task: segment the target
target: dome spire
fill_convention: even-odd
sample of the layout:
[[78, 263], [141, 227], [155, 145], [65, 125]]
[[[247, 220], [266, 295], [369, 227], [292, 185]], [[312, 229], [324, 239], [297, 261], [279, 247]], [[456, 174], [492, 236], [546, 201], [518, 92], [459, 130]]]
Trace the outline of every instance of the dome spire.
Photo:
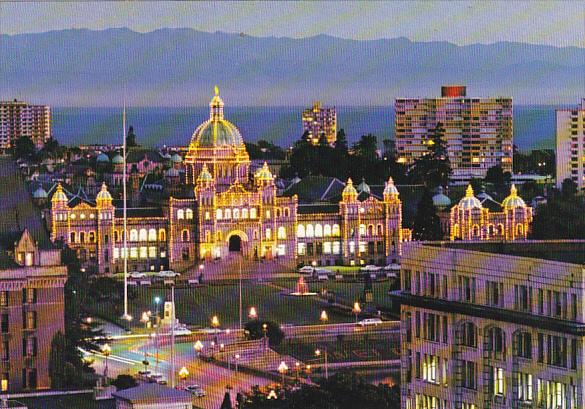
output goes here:
[[217, 85], [216, 84], [214, 88], [215, 94], [215, 96], [219, 96], [219, 89]]
[[217, 85], [214, 88], [215, 94], [211, 101], [209, 105], [210, 107], [210, 120], [214, 121], [218, 121], [223, 120], [224, 116], [223, 111], [224, 104], [222, 100], [219, 95], [219, 89]]
[[474, 197], [474, 192], [472, 187], [471, 184], [468, 184], [468, 188], [467, 186], [465, 197], [470, 198], [470, 197]]

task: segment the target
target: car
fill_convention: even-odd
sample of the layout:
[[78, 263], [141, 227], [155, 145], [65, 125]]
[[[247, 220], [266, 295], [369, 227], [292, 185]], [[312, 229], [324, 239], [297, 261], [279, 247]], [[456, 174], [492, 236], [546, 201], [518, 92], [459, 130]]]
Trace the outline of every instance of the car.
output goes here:
[[184, 389], [189, 392], [193, 395], [197, 397], [202, 397], [206, 396], [206, 393], [204, 389], [199, 385], [195, 384], [187, 386]]
[[373, 265], [367, 265], [359, 269], [362, 271], [371, 272], [373, 272], [379, 271], [383, 268]]
[[165, 385], [167, 384], [167, 380], [166, 379], [162, 374], [153, 373], [148, 377], [148, 381], [151, 383], [156, 383], [160, 385]]
[[310, 274], [314, 272], [315, 270], [315, 268], [311, 266], [302, 266], [298, 271], [299, 273], [306, 274]]
[[375, 326], [382, 324], [384, 322], [379, 318], [368, 318], [358, 322], [358, 325], [362, 326], [362, 327], [374, 325]]
[[393, 263], [386, 265], [384, 268], [385, 271], [399, 271], [400, 269], [400, 264], [396, 263]]
[[165, 277], [174, 278], [181, 275], [180, 274], [171, 270], [164, 270], [157, 273], [158, 278], [159, 277]]
[[145, 278], [146, 276], [146, 274], [141, 272], [133, 271], [128, 274], [129, 277], [132, 278], [136, 279]]
[[149, 382], [149, 379], [152, 374], [153, 373], [149, 370], [142, 370], [137, 373], [136, 378], [137, 379], [145, 382]]

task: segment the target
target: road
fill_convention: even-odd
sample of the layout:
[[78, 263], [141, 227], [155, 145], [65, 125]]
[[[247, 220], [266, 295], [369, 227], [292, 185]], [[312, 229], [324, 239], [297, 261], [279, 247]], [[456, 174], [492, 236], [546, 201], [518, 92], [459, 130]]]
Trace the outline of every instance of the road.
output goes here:
[[[204, 353], [210, 353], [211, 342], [230, 344], [242, 338], [240, 331], [220, 332], [216, 334], [209, 330], [199, 330], [188, 336], [177, 337], [175, 345], [175, 374], [184, 366], [189, 370], [189, 376], [181, 385], [197, 383], [205, 389], [207, 396], [202, 398], [194, 398], [194, 403], [197, 407], [215, 409], [220, 406], [227, 386], [233, 387], [232, 399], [238, 391], [249, 391], [253, 385], [266, 385], [273, 382], [268, 378], [246, 374], [240, 371], [236, 373], [232, 365], [232, 370], [197, 359], [196, 352], [193, 347], [195, 341], [200, 340], [204, 345]], [[170, 336], [164, 335], [154, 339], [146, 337], [141, 338], [131, 337], [112, 340], [110, 344], [112, 351], [108, 358], [108, 377], [113, 378], [120, 374], [134, 375], [140, 370], [145, 368], [142, 362], [146, 359], [149, 361], [148, 369], [154, 372], [162, 373], [169, 380], [171, 372], [170, 351]], [[334, 337], [340, 335], [366, 333], [372, 335], [387, 335], [390, 341], [399, 335], [400, 321], [389, 321], [376, 326], [361, 327], [353, 323], [303, 326], [287, 326], [282, 328], [287, 338]], [[105, 357], [99, 353], [92, 356], [95, 360], [94, 367], [99, 374], [104, 372]], [[155, 356], [158, 347], [158, 364]]]

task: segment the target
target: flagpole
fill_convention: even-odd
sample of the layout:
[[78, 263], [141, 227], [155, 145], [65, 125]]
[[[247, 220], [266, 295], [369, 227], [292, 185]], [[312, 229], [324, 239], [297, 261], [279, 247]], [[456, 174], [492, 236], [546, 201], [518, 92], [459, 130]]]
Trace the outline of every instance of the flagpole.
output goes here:
[[124, 265], [124, 313], [123, 318], [130, 322], [131, 318], [128, 312], [128, 259], [127, 236], [127, 188], [126, 177], [127, 173], [126, 154], [126, 150], [127, 146], [126, 141], [126, 101], [124, 98], [123, 115], [123, 191], [123, 241], [124, 255], [123, 259]]

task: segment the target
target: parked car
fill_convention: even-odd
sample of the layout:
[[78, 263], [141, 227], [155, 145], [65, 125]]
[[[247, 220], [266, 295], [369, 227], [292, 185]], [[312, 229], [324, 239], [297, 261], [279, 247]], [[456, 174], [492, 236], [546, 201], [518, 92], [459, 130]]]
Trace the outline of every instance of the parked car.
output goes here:
[[369, 272], [376, 272], [381, 270], [383, 268], [373, 265], [367, 265], [359, 269], [362, 271]]
[[165, 377], [161, 374], [152, 373], [148, 378], [148, 381], [151, 383], [156, 383], [160, 385], [166, 385], [167, 383], [167, 381]]
[[129, 277], [135, 279], [145, 278], [146, 276], [146, 274], [141, 272], [135, 271], [129, 273]]
[[202, 397], [206, 396], [206, 392], [205, 391], [201, 386], [197, 384], [193, 384], [193, 385], [186, 386], [184, 389], [189, 392], [193, 395], [197, 397]]
[[149, 379], [152, 374], [153, 373], [149, 370], [141, 370], [140, 372], [139, 370], [136, 376], [136, 379], [141, 381], [148, 382], [151, 380]]
[[170, 278], [174, 278], [180, 276], [180, 273], [175, 272], [171, 270], [164, 270], [157, 273], [158, 278], [159, 277]]
[[312, 274], [315, 269], [314, 267], [310, 266], [302, 266], [298, 271], [299, 273], [306, 274]]
[[362, 326], [362, 327], [374, 325], [375, 326], [382, 324], [384, 322], [379, 318], [368, 318], [358, 322], [358, 325]]

